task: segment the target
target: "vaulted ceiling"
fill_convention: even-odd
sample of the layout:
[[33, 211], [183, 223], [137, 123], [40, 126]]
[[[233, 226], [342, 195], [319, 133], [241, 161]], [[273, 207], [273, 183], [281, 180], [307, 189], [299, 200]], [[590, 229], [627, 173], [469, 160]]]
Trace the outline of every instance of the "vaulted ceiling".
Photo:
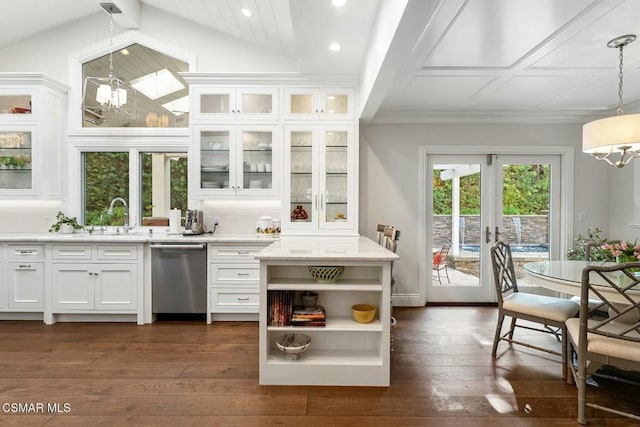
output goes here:
[[[362, 120], [377, 122], [509, 122], [580, 123], [614, 112], [618, 101], [618, 50], [605, 47], [609, 40], [619, 35], [640, 33], [640, 0], [346, 0], [345, 6], [336, 9], [328, 0], [140, 0], [145, 6], [154, 7], [285, 56], [297, 58], [299, 72], [307, 74], [340, 74], [359, 75], [370, 82], [363, 93]], [[6, 7], [0, 19], [0, 48], [41, 32], [102, 11], [98, 0], [66, 0], [62, 3], [45, 0], [21, 0]], [[640, 104], [640, 40], [624, 49], [624, 98], [627, 112], [637, 112]], [[114, 0], [125, 12], [118, 22], [121, 26], [135, 26], [137, 0]], [[341, 52], [330, 52], [327, 48], [332, 41], [340, 41]], [[250, 19], [241, 14], [242, 7], [253, 11]], [[370, 61], [375, 54], [379, 61]]]

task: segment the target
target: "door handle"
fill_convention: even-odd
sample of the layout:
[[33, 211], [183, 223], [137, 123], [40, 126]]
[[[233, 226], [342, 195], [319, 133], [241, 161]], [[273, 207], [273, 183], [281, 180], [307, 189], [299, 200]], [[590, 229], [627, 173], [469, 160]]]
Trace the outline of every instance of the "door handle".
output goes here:
[[503, 232], [499, 232], [499, 228], [497, 225], [495, 228], [495, 242], [497, 243], [499, 240], [499, 235], [503, 234], [501, 233]]
[[489, 227], [490, 226], [487, 226], [485, 232], [485, 239], [486, 243], [491, 243], [491, 233]]

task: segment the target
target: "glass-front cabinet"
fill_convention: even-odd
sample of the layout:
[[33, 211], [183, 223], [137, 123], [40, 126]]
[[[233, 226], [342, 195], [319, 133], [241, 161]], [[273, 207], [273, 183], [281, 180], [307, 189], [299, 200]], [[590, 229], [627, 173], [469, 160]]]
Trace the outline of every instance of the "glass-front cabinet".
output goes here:
[[194, 127], [195, 131], [194, 139], [195, 143], [195, 176], [193, 180], [195, 184], [195, 193], [206, 196], [214, 194], [241, 195], [249, 196], [254, 195], [268, 196], [277, 194], [277, 179], [273, 172], [278, 166], [278, 158], [273, 154], [277, 151], [278, 141], [277, 126], [265, 125], [236, 126], [214, 125], [199, 125]]
[[354, 115], [354, 90], [346, 88], [330, 89], [306, 88], [287, 88], [284, 93], [285, 105], [285, 117], [288, 119], [298, 119], [307, 120], [312, 119], [335, 120], [353, 119]]
[[241, 120], [274, 120], [278, 118], [278, 88], [244, 88], [220, 87], [194, 88], [195, 116], [196, 120], [205, 120], [205, 121], [226, 119]]
[[283, 228], [293, 233], [320, 230], [340, 230], [346, 233], [354, 231], [355, 223], [354, 133], [353, 127], [348, 125], [326, 126], [301, 126], [285, 126], [285, 173], [286, 179], [284, 191], [286, 200], [283, 206]]
[[34, 137], [35, 129], [25, 130], [0, 131], [0, 190], [33, 190], [32, 164], [32, 141]]

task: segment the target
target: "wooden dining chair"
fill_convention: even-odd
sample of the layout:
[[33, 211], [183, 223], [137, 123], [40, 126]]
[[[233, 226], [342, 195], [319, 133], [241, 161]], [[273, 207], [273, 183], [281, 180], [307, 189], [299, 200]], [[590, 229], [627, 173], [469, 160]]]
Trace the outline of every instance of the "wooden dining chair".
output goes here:
[[444, 244], [440, 250], [434, 254], [433, 259], [433, 277], [437, 279], [440, 284], [442, 284], [441, 271], [444, 271], [446, 278], [448, 283], [451, 283], [448, 275], [448, 263], [449, 265], [448, 255], [451, 245], [449, 244]]
[[[382, 233], [382, 237], [379, 243], [384, 247], [394, 253], [397, 253], [400, 236], [400, 230], [389, 226], [384, 226]], [[393, 294], [396, 288], [397, 278], [394, 266], [395, 262], [391, 262], [391, 294]], [[390, 311], [391, 315], [390, 320], [390, 324], [394, 329], [397, 325], [397, 321], [393, 315], [393, 303], [391, 303]], [[394, 352], [394, 336], [392, 330], [390, 333], [390, 351]], [[379, 223], [378, 228], [379, 229], [381, 225]]]
[[[610, 265], [591, 265], [584, 268], [582, 273], [580, 318], [571, 318], [566, 321], [567, 339], [567, 351], [569, 355], [577, 354], [577, 368], [573, 362], [573, 357], [568, 357], [567, 366], [571, 373], [568, 378], [568, 382], [576, 382], [578, 389], [578, 423], [587, 424], [587, 415], [586, 408], [589, 407], [624, 416], [640, 421], [640, 405], [636, 406], [634, 413], [624, 408], [614, 408], [587, 400], [587, 366], [591, 363], [605, 364], [623, 369], [640, 370], [640, 277], [635, 274], [640, 268], [640, 262]], [[589, 308], [588, 300], [591, 295], [596, 296], [601, 303], [599, 307]], [[606, 312], [609, 316], [598, 316], [598, 312]]]
[[[575, 302], [568, 299], [520, 292], [517, 283], [510, 246], [506, 243], [499, 241], [491, 250], [494, 280], [498, 302], [498, 318], [491, 356], [496, 357], [498, 344], [501, 340], [553, 354], [561, 356], [562, 360], [562, 375], [565, 379], [567, 375], [567, 355], [565, 339], [566, 335], [565, 326], [566, 320], [573, 317], [578, 313], [579, 305]], [[522, 341], [514, 339], [514, 332], [516, 327], [531, 330], [553, 334], [562, 344], [561, 352]], [[502, 326], [506, 316], [511, 317], [511, 325], [508, 331], [502, 335]], [[523, 324], [517, 324], [518, 319], [540, 324], [543, 327], [533, 327]]]

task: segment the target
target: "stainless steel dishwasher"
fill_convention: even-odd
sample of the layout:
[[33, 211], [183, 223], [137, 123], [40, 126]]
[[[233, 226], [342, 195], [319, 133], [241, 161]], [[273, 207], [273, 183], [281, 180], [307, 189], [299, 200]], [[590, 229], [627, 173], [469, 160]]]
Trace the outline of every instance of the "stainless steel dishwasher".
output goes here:
[[150, 246], [152, 253], [152, 313], [157, 314], [205, 314], [207, 307], [207, 283], [206, 246], [202, 243], [155, 243]]

